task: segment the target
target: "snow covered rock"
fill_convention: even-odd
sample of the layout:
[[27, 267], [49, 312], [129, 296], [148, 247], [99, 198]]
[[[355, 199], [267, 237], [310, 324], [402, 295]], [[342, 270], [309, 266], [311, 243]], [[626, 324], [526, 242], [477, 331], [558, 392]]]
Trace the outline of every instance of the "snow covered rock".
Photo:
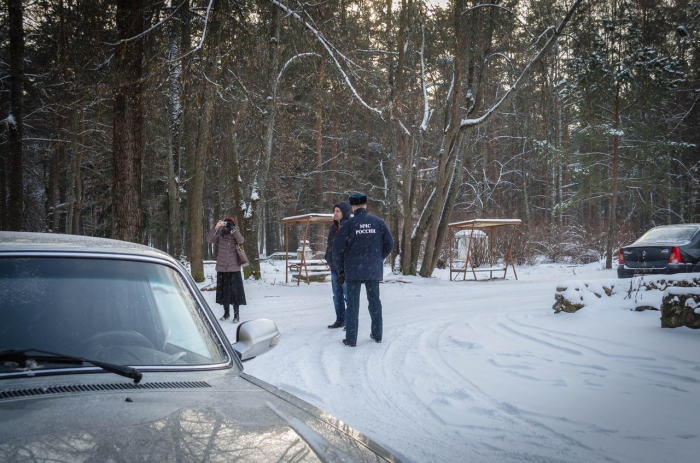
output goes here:
[[700, 288], [696, 287], [689, 288], [685, 287], [673, 287], [665, 290], [662, 300], [661, 313], [661, 327], [674, 328], [684, 326], [695, 329], [700, 328]]
[[[637, 277], [630, 279], [607, 279], [584, 281], [569, 281], [560, 283], [556, 289], [553, 309], [555, 313], [564, 312], [573, 313], [585, 307], [614, 308], [621, 308], [635, 311], [654, 310], [660, 310], [665, 296], [670, 289], [675, 294], [695, 294], [696, 289], [700, 291], [700, 275], [694, 274], [665, 275]], [[684, 298], [690, 305], [698, 303], [698, 307], [688, 307], [696, 316], [700, 311], [700, 293], [697, 298]], [[677, 323], [680, 315], [669, 316]]]
[[580, 281], [563, 283], [557, 286], [555, 296], [555, 303], [552, 309], [557, 313], [561, 311], [573, 313], [594, 301], [593, 297], [599, 299], [604, 296], [611, 296], [616, 285], [607, 280], [603, 282], [597, 281], [590, 282]]

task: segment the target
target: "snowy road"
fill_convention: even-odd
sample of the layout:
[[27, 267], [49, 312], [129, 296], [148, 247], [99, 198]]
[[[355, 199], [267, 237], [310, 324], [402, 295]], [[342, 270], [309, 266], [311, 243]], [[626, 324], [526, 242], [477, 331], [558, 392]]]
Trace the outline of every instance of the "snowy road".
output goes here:
[[[381, 345], [369, 340], [369, 318], [364, 299], [360, 311], [360, 333], [356, 349], [342, 345], [343, 331], [325, 328], [335, 320], [329, 284], [292, 286], [271, 283], [284, 278], [283, 263], [266, 268], [263, 282], [245, 282], [249, 305], [242, 308], [242, 319], [272, 318], [283, 334], [278, 348], [245, 364], [246, 372], [309, 401], [376, 440], [405, 461], [430, 462], [621, 462], [696, 461], [700, 440], [700, 332], [682, 328], [668, 331], [660, 328], [658, 311], [638, 313], [616, 308], [582, 310], [575, 314], [554, 314], [551, 308], [556, 284], [563, 280], [613, 278], [613, 272], [599, 270], [596, 265], [576, 269], [554, 266], [519, 269], [519, 281], [450, 282], [439, 278], [400, 278], [412, 283], [397, 283], [392, 275], [380, 288], [384, 311], [384, 339]], [[235, 337], [235, 325], [222, 323], [231, 340]], [[211, 306], [220, 311], [211, 292], [204, 292]]]

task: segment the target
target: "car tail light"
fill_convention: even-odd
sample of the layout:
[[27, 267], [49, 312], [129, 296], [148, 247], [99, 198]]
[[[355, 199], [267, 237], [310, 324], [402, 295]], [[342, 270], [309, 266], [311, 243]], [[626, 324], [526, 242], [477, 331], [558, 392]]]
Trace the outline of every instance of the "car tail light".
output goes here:
[[619, 265], [624, 265], [624, 256], [623, 254], [624, 248], [619, 248], [618, 257], [618, 261]]
[[682, 263], [682, 259], [680, 249], [676, 246], [675, 245], [672, 249], [670, 254], [668, 263], [673, 264], [677, 264]]

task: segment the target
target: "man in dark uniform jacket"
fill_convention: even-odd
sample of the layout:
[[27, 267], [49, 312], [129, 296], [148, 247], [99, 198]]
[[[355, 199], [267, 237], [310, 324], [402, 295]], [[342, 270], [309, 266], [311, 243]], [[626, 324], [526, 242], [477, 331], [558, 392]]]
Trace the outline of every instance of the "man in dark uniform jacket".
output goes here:
[[383, 330], [382, 307], [379, 295], [379, 283], [383, 278], [383, 262], [393, 249], [393, 238], [384, 220], [366, 213], [367, 196], [363, 194], [353, 194], [348, 198], [355, 216], [343, 223], [334, 241], [332, 254], [334, 266], [338, 270], [340, 283], [347, 282], [346, 328], [346, 338], [342, 343], [353, 348], [357, 341], [360, 294], [361, 284], [365, 285], [371, 320], [371, 339], [379, 343], [382, 339]]
[[332, 256], [333, 243], [339, 231], [341, 225], [346, 220], [350, 218], [351, 212], [351, 205], [347, 202], [343, 201], [334, 205], [334, 223], [329, 228], [327, 246], [325, 255], [325, 259], [331, 270], [331, 282], [336, 319], [334, 323], [328, 326], [329, 329], [341, 328], [345, 326], [345, 315], [346, 295], [347, 285], [337, 283], [339, 274], [338, 270], [334, 267]]

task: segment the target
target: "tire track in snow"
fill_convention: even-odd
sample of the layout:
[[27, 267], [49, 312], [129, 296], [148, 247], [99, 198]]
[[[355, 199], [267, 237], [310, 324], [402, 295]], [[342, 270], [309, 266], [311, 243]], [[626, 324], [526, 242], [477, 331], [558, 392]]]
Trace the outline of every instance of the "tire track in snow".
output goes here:
[[[437, 461], [455, 461], [464, 460], [467, 453], [469, 461], [494, 461], [506, 458], [520, 460], [524, 455], [502, 448], [502, 440], [513, 443], [514, 439], [519, 441], [515, 448], [525, 446], [531, 449], [526, 453], [530, 461], [549, 460], [531, 450], [542, 447], [541, 440], [552, 440], [556, 452], [571, 455], [576, 454], [576, 461], [604, 461], [608, 459], [592, 452], [579, 442], [519, 415], [516, 408], [498, 401], [482, 391], [465, 376], [451, 366], [441, 353], [445, 343], [441, 341], [447, 331], [456, 324], [468, 332], [473, 332], [474, 328], [464, 320], [474, 311], [466, 309], [463, 313], [455, 312], [454, 306], [431, 313], [430, 322], [426, 322], [425, 316], [415, 316], [415, 323], [405, 319], [401, 329], [403, 338], [418, 337], [419, 345], [412, 350], [409, 343], [402, 346], [408, 356], [415, 352], [410, 360], [413, 365], [421, 365], [420, 373], [411, 381], [409, 377], [410, 373], [406, 371], [406, 386], [411, 392], [411, 401], [424, 404], [425, 410], [433, 420], [428, 427], [422, 426], [419, 435], [425, 433], [434, 444], [442, 441], [443, 451]], [[471, 425], [447, 420], [443, 416], [458, 407], [466, 415], [477, 416], [477, 422]], [[480, 332], [487, 331], [498, 334], [492, 323], [478, 326]], [[462, 343], [459, 348], [479, 348], [477, 343]], [[392, 364], [388, 355], [380, 359], [383, 365]], [[572, 446], [590, 454], [585, 457], [578, 451], [569, 450]], [[533, 436], [532, 427], [545, 429]], [[459, 436], [460, 444], [456, 444], [454, 437], [456, 432]], [[499, 455], [494, 455], [493, 448], [501, 448]], [[474, 310], [479, 311], [484, 309], [472, 306]], [[459, 429], [469, 429], [466, 433]], [[517, 298], [512, 298], [514, 305]]]
[[[438, 345], [437, 349], [427, 351], [436, 353], [433, 362], [436, 366], [440, 360], [446, 369], [451, 371], [469, 385], [469, 389], [473, 398], [483, 404], [483, 409], [491, 411], [491, 417], [502, 424], [502, 432], [510, 438], [501, 439], [495, 434], [490, 441], [483, 443], [486, 447], [498, 452], [498, 455], [489, 454], [486, 461], [499, 461], [505, 458], [516, 460], [523, 459], [529, 461], [555, 461], [538, 453], [538, 448], [543, 448], [543, 453], [550, 454], [552, 453], [566, 455], [565, 461], [615, 461], [602, 455], [597, 451], [587, 446], [581, 442], [555, 430], [539, 421], [526, 417], [518, 408], [494, 398], [478, 386], [463, 373], [454, 367]], [[513, 452], [510, 448], [524, 447], [528, 449]], [[596, 430], [596, 426], [586, 425], [592, 428]], [[449, 333], [441, 334], [450, 337]], [[501, 443], [505, 439], [505, 446]], [[443, 374], [448, 377], [448, 372]]]
[[[616, 347], [625, 347], [637, 351], [641, 350], [651, 356], [647, 357], [630, 356], [629, 358], [647, 359], [655, 361], [660, 359], [682, 364], [697, 368], [700, 372], [700, 362], [672, 355], [664, 354], [659, 355], [657, 348], [641, 348], [635, 345], [634, 346], [624, 342], [611, 340], [593, 336], [589, 336], [563, 331], [556, 332], [549, 330], [543, 330], [539, 327], [530, 325], [509, 317], [509, 320], [514, 324], [528, 329], [537, 331], [543, 336], [551, 337], [564, 342], [572, 342], [570, 339], [590, 340], [603, 345], [608, 345]], [[598, 348], [596, 352], [604, 352]]]
[[[620, 342], [612, 342], [591, 336], [570, 336], [582, 342], [579, 342], [565, 338], [562, 333], [554, 333], [546, 331], [517, 322], [511, 318], [510, 321], [522, 328], [537, 332], [541, 335], [555, 340], [560, 343], [567, 344], [583, 351], [587, 351], [595, 354], [602, 358], [620, 362], [637, 372], [636, 377], [651, 384], [672, 389], [681, 392], [690, 392], [682, 386], [700, 384], [700, 379], [691, 376], [694, 372], [691, 368], [687, 375], [671, 372], [678, 370], [674, 367], [660, 364], [660, 360], [675, 362], [681, 360], [674, 356], [663, 355], [659, 356], [627, 355], [611, 354], [601, 349], [583, 343], [583, 341], [590, 341], [605, 345], [613, 344], [617, 347], [627, 347], [639, 352], [639, 347]], [[659, 352], [646, 348], [644, 353], [657, 354]], [[665, 379], [668, 383], [657, 383], [658, 379]], [[600, 367], [610, 371], [611, 368]], [[618, 371], [619, 367], [612, 370]], [[683, 363], [695, 363], [687, 361]]]
[[[444, 300], [429, 302], [430, 314], [413, 310], [403, 313], [403, 307], [422, 304], [419, 285], [382, 287], [382, 299], [385, 304], [385, 340], [379, 346], [368, 339], [369, 318], [366, 313], [366, 301], [361, 303], [360, 333], [357, 348], [347, 348], [341, 344], [342, 337], [318, 323], [318, 312], [329, 313], [328, 297], [312, 301], [304, 299], [305, 307], [289, 310], [290, 299], [286, 300], [285, 306], [265, 315], [277, 321], [282, 329], [285, 320], [294, 318], [295, 333], [284, 333], [286, 355], [272, 351], [256, 361], [267, 374], [267, 381], [299, 390], [306, 389], [297, 394], [372, 437], [407, 461], [453, 462], [528, 461], [556, 462], [560, 461], [595, 462], [609, 460], [595, 451], [583, 447], [580, 443], [546, 427], [523, 411], [482, 391], [472, 380], [470, 360], [463, 361], [470, 351], [483, 348], [478, 336], [517, 338], [498, 327], [494, 321], [506, 311], [523, 310], [518, 296], [486, 300], [497, 285], [490, 282], [444, 291]], [[315, 325], [299, 325], [298, 317], [316, 317]], [[464, 364], [462, 371], [452, 365], [456, 355]], [[275, 367], [279, 361], [287, 362], [279, 371]], [[455, 335], [451, 328], [458, 326], [460, 331]], [[512, 358], [524, 358], [517, 351]], [[481, 362], [490, 357], [482, 355]]]
[[[424, 319], [411, 323], [402, 323], [401, 336], [382, 343], [382, 350], [375, 350], [368, 360], [366, 373], [361, 380], [370, 385], [368, 393], [381, 393], [382, 400], [391, 402], [399, 394], [407, 394], [391, 411], [397, 414], [390, 420], [401, 431], [401, 422], [411, 424], [414, 446], [410, 453], [412, 461], [494, 461], [526, 459], [530, 461], [561, 461], [542, 456], [537, 449], [543, 447], [543, 454], [552, 453], [567, 455], [568, 461], [610, 461], [578, 441], [551, 429], [541, 423], [525, 417], [516, 408], [492, 398], [450, 364], [441, 353], [446, 343], [445, 336], [452, 337], [448, 332], [455, 324], [471, 332], [470, 324], [465, 324], [462, 316], [434, 317], [438, 321], [427, 325]], [[397, 384], [395, 375], [403, 375], [401, 391], [388, 390], [384, 384]], [[398, 365], [402, 358], [411, 368], [384, 368], [388, 365]], [[458, 347], [480, 348], [478, 344], [461, 343]], [[416, 364], [422, 365], [417, 374], [412, 375]], [[436, 455], [427, 451], [431, 448], [441, 449]], [[454, 414], [455, 410], [463, 414], [465, 420]], [[511, 447], [525, 449], [512, 452]]]

